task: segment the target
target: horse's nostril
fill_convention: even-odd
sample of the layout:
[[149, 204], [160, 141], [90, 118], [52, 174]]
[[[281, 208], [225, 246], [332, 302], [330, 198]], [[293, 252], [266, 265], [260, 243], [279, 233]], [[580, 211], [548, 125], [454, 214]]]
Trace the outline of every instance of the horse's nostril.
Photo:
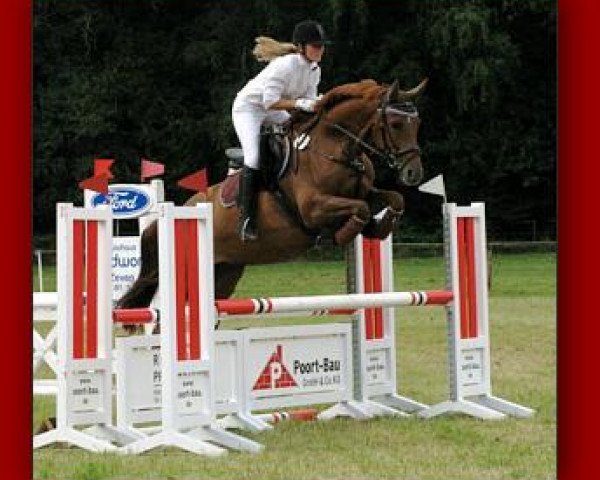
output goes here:
[[413, 172], [415, 185], [421, 182], [423, 177], [423, 170], [424, 169], [420, 168], [418, 169], [417, 169]]

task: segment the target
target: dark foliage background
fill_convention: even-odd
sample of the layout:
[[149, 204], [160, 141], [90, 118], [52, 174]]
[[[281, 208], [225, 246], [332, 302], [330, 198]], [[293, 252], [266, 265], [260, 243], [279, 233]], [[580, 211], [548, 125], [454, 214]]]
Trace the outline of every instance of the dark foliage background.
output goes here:
[[[426, 76], [431, 80], [419, 104], [422, 121], [420, 137], [427, 178], [443, 172], [450, 201], [487, 201], [489, 237], [498, 240], [555, 239], [556, 205], [556, 4], [549, 0], [305, 0], [301, 1], [251, 0], [196, 1], [192, 0], [39, 0], [34, 3], [34, 161], [34, 235], [39, 236], [53, 233], [56, 201], [82, 202], [77, 183], [92, 174], [94, 158], [116, 158], [113, 170], [119, 182], [138, 182], [140, 156], [166, 164], [167, 198], [181, 202], [189, 195], [175, 186], [176, 180], [207, 165], [212, 183], [223, 177], [226, 167], [222, 150], [237, 142], [230, 118], [230, 107], [237, 90], [262, 67], [251, 56], [255, 36], [263, 34], [289, 42], [294, 23], [307, 18], [320, 20], [335, 43], [325, 52], [321, 91], [342, 83], [368, 78], [389, 83], [397, 78], [403, 88], [411, 88]], [[407, 195], [407, 212], [402, 223], [401, 238], [427, 241], [439, 233], [439, 199], [413, 191]]]

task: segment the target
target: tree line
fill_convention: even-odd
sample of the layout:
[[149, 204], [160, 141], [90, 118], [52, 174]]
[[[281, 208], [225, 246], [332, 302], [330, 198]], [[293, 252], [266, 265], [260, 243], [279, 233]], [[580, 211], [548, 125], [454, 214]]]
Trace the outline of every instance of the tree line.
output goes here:
[[[141, 156], [165, 164], [166, 197], [180, 203], [190, 194], [176, 187], [176, 181], [206, 165], [211, 183], [219, 181], [226, 172], [225, 149], [237, 143], [230, 116], [231, 103], [237, 91], [263, 67], [250, 55], [258, 34], [290, 42], [294, 23], [309, 18], [320, 21], [334, 42], [326, 50], [322, 66], [321, 92], [337, 85], [367, 78], [389, 83], [397, 78], [402, 88], [411, 88], [427, 76], [429, 86], [418, 102], [421, 119], [420, 141], [427, 178], [443, 172], [450, 201], [486, 201], [490, 238], [502, 240], [531, 239], [531, 225], [538, 239], [555, 239], [556, 211], [556, 4], [549, 0], [232, 0], [210, 1], [184, 0], [39, 0], [34, 3], [33, 47], [34, 235], [53, 233], [56, 201], [82, 202], [77, 182], [92, 175], [93, 158], [114, 158], [115, 181], [138, 182]], [[439, 200], [414, 191], [407, 192], [407, 210], [401, 226], [401, 239], [426, 241], [439, 233]]]

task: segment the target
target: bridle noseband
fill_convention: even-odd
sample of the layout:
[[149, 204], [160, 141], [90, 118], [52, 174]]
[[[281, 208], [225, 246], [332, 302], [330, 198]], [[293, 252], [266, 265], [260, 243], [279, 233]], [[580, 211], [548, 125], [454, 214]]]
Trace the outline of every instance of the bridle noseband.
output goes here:
[[383, 125], [382, 129], [383, 149], [377, 147], [371, 142], [367, 142], [365, 139], [379, 119], [374, 122], [370, 122], [358, 135], [353, 133], [344, 127], [337, 123], [327, 122], [330, 127], [335, 129], [353, 141], [348, 151], [356, 153], [348, 155], [348, 163], [354, 165], [353, 159], [357, 158], [356, 150], [361, 150], [370, 158], [375, 157], [388, 168], [401, 174], [403, 170], [407, 167], [411, 159], [409, 155], [413, 153], [420, 154], [421, 151], [419, 145], [414, 145], [404, 148], [399, 148], [394, 140], [388, 118], [389, 114], [400, 115], [408, 117], [408, 120], [419, 117], [418, 111], [415, 105], [411, 102], [389, 105], [391, 104], [383, 102], [377, 111]]
[[[398, 104], [390, 104], [383, 101], [378, 110], [382, 125], [382, 137], [384, 145], [384, 149], [376, 149], [372, 153], [383, 163], [390, 169], [394, 170], [400, 173], [405, 169], [410, 161], [409, 155], [413, 153], [420, 154], [421, 151], [419, 145], [414, 145], [404, 148], [399, 148], [394, 139], [389, 121], [389, 114], [405, 116], [409, 122], [413, 119], [420, 117], [417, 109], [413, 102], [405, 102]], [[371, 127], [371, 131], [377, 123], [377, 120]]]

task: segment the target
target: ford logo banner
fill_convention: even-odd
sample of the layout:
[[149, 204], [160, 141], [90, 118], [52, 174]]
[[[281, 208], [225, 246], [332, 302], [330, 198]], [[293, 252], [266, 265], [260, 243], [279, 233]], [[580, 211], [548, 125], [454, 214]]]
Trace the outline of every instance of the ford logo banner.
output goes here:
[[[117, 217], [126, 218], [139, 216], [150, 208], [151, 202], [149, 195], [144, 191], [133, 188], [119, 188], [114, 190], [110, 190], [108, 194], [109, 201], [112, 206], [113, 214]], [[91, 203], [93, 207], [106, 204], [107, 200], [106, 195], [98, 193], [92, 197]]]

